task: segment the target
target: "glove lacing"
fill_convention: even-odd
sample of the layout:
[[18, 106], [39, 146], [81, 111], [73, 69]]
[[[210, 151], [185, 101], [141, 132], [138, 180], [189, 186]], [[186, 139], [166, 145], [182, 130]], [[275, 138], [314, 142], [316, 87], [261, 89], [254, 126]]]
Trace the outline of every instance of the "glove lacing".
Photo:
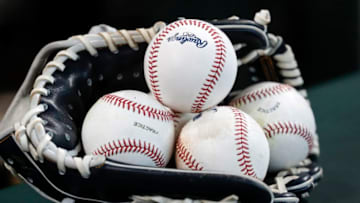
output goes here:
[[[283, 53], [279, 54], [275, 54], [273, 58], [276, 62], [277, 67], [280, 69], [279, 73], [283, 78], [283, 83], [290, 85], [296, 88], [301, 95], [305, 98], [307, 99], [308, 95], [306, 90], [302, 86], [304, 85], [304, 81], [301, 75], [301, 73], [298, 67], [298, 64], [295, 58], [295, 56], [290, 46], [286, 44], [285, 46], [287, 50]], [[316, 132], [315, 132], [313, 136], [313, 146], [311, 150], [310, 154], [315, 154], [313, 155], [319, 156], [320, 153], [319, 138]], [[281, 37], [275, 37], [274, 35], [270, 34], [269, 33], [270, 43], [274, 45], [273, 46], [277, 44], [282, 43], [282, 41]]]
[[[160, 31], [166, 24], [162, 22], [158, 22], [152, 27], [147, 29], [141, 28], [134, 30], [120, 30], [116, 32], [99, 32], [82, 35], [74, 36], [68, 39], [78, 41], [74, 45], [57, 53], [53, 61], [48, 62], [43, 70], [41, 75], [37, 77], [34, 83], [33, 89], [30, 94], [30, 109], [25, 115], [20, 122], [15, 124], [15, 138], [21, 149], [25, 152], [30, 152], [31, 156], [36, 160], [43, 162], [44, 158], [57, 163], [59, 174], [65, 174], [66, 168], [77, 169], [80, 173], [82, 177], [87, 178], [90, 176], [90, 168], [103, 165], [106, 157], [97, 155], [87, 155], [83, 157], [73, 157], [77, 154], [79, 146], [71, 151], [58, 147], [51, 141], [53, 134], [46, 131], [44, 125], [46, 125], [45, 120], [38, 116], [41, 113], [46, 111], [49, 106], [40, 103], [41, 97], [49, 95], [49, 90], [45, 88], [46, 83], [53, 84], [56, 79], [52, 76], [55, 71], [64, 71], [66, 67], [64, 64], [66, 60], [71, 60], [75, 61], [79, 59], [78, 52], [85, 50], [89, 52], [91, 56], [96, 57], [98, 54], [97, 49], [107, 47], [112, 53], [118, 53], [118, 46], [128, 45], [134, 50], [138, 50], [138, 43], [146, 42], [149, 43], [156, 33]], [[78, 94], [81, 95], [80, 91]]]
[[[282, 82], [291, 86], [297, 89], [302, 96], [309, 101], [307, 98], [308, 96], [306, 89], [302, 87], [305, 84], [303, 79], [294, 54], [291, 47], [287, 43], [285, 46], [286, 49], [284, 53], [274, 54], [279, 48], [283, 42], [283, 39], [270, 33], [267, 34], [269, 41], [269, 47], [265, 49], [254, 50], [244, 57], [238, 60], [238, 66], [249, 63], [255, 60], [261, 56], [272, 56], [276, 63], [276, 66], [280, 69], [279, 73], [283, 78]], [[310, 154], [315, 154], [313, 155], [319, 156], [320, 153], [319, 138], [316, 131], [313, 136], [313, 146], [311, 150]], [[234, 48], [237, 50], [241, 49], [243, 45], [239, 44]]]

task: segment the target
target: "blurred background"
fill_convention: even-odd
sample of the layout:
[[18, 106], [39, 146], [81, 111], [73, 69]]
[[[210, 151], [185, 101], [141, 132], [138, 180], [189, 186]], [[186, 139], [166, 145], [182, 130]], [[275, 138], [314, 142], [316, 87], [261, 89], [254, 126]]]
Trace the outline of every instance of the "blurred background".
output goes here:
[[177, 1], [149, 1], [143, 2], [127, 0], [122, 1], [112, 0], [95, 1], [90, 3], [85, 1], [70, 1], [66, 0], [54, 2], [43, 0], [0, 0], [0, 37], [1, 75], [7, 75], [0, 80], [0, 88], [4, 90], [17, 89], [20, 85], [34, 57], [43, 46], [52, 41], [66, 39], [73, 35], [86, 33], [92, 25], [103, 23], [119, 28], [131, 29], [139, 27], [149, 27], [159, 20], [170, 22], [180, 17], [207, 19], [224, 18], [234, 15], [247, 19], [253, 19], [254, 14], [262, 8], [270, 9], [272, 21], [269, 27], [270, 32], [283, 36], [284, 40], [291, 45], [295, 53], [307, 85], [313, 84], [331, 78], [358, 68], [357, 52], [358, 44], [358, 1], [354, 0], [341, 1], [335, 0], [299, 1], [295, 3], [291, 1], [242, 0], [222, 1], [211, 0], [205, 1], [193, 1], [189, 0]]
[[[359, 1], [353, 0], [343, 0], [291, 1], [245, 0], [217, 1], [213, 0], [201, 1], [184, 0], [180, 1], [149, 1], [143, 2], [128, 0], [77, 1], [13, 0], [0, 0], [0, 108], [0, 119], [6, 109], [14, 93], [20, 86], [32, 61], [39, 50], [49, 42], [66, 39], [73, 35], [87, 33], [91, 26], [102, 23], [110, 25], [120, 29], [132, 29], [140, 27], [150, 27], [158, 20], [170, 22], [180, 17], [206, 19], [225, 18], [235, 15], [247, 19], [253, 19], [255, 13], [261, 9], [269, 9], [273, 20], [269, 26], [270, 32], [283, 37], [286, 43], [292, 46], [294, 52], [307, 87], [316, 89], [310, 93], [310, 99], [317, 97], [316, 93], [328, 89], [326, 82], [335, 80], [357, 73], [359, 66], [358, 54], [359, 50]], [[323, 159], [325, 171], [325, 179], [313, 193], [314, 202], [320, 202], [326, 196], [331, 195], [331, 185], [337, 185], [346, 189], [352, 188], [352, 192], [359, 192], [359, 185], [353, 185], [332, 178], [331, 171], [337, 168], [331, 164], [327, 170], [327, 161], [332, 160], [325, 154]], [[0, 186], [5, 187], [19, 181], [8, 177], [4, 171], [0, 176]], [[316, 115], [325, 110], [314, 109]], [[325, 141], [320, 131], [321, 144]], [[320, 108], [325, 105], [320, 104], [314, 104]], [[354, 80], [354, 84], [359, 84], [359, 80]], [[359, 119], [355, 118], [354, 123], [358, 123]], [[344, 190], [343, 195], [348, 195]], [[355, 132], [360, 132], [357, 128]]]

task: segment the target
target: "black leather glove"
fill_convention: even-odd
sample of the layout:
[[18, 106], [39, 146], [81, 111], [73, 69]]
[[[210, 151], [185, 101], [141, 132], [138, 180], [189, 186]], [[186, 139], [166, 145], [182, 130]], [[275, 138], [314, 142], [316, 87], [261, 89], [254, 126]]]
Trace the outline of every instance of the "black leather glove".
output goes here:
[[[166, 168], [154, 168], [121, 164], [110, 161], [101, 156], [85, 155], [82, 149], [80, 137], [82, 123], [87, 111], [98, 98], [107, 93], [125, 89], [148, 91], [143, 74], [143, 59], [146, 48], [153, 36], [166, 25], [159, 21], [152, 28], [132, 30], [119, 30], [103, 25], [93, 27], [89, 34], [71, 37], [67, 40], [54, 42], [47, 45], [38, 53], [23, 83], [0, 125], [0, 154], [5, 161], [6, 167], [47, 198], [53, 201], [68, 199], [79, 201], [104, 201], [113, 202], [138, 200], [145, 196], [160, 196], [177, 199], [192, 198], [218, 201], [230, 195], [236, 195], [239, 202], [297, 202], [304, 194], [309, 192], [322, 173], [322, 169], [312, 162], [298, 166], [309, 170], [301, 170], [272, 175], [264, 182], [245, 176], [229, 175], [213, 172], [189, 171], [179, 170], [170, 165]], [[291, 50], [278, 38], [267, 33], [266, 23], [240, 19], [233, 17], [228, 19], [209, 21], [224, 31], [233, 43], [238, 57], [239, 73], [232, 92], [224, 102], [230, 99], [234, 93], [249, 85], [260, 81], [277, 79], [289, 83], [294, 76], [302, 78], [296, 65], [292, 76], [281, 62], [285, 55], [291, 55]], [[264, 63], [259, 62], [262, 57], [269, 57], [268, 61], [279, 61], [272, 67], [264, 67]], [[297, 83], [293, 85], [301, 90], [302, 86]]]

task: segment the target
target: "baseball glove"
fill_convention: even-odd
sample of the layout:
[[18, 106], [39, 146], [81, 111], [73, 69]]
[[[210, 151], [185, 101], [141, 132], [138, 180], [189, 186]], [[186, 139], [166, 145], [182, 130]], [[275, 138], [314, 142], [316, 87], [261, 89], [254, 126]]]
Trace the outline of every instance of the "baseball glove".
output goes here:
[[[315, 161], [319, 154], [318, 139], [315, 140], [315, 146], [308, 158], [296, 167], [274, 174], [268, 174], [267, 179], [263, 182], [251, 177], [224, 174], [215, 172], [187, 171], [175, 169], [171, 165], [166, 168], [154, 168], [121, 164], [106, 160], [103, 156], [85, 155], [82, 149], [80, 137], [82, 122], [89, 108], [99, 97], [107, 93], [125, 89], [148, 91], [143, 74], [143, 58], [147, 45], [155, 35], [166, 25], [162, 22], [158, 22], [152, 27], [147, 29], [141, 28], [134, 30], [118, 30], [106, 25], [94, 26], [88, 34], [75, 36], [63, 41], [52, 42], [44, 47], [35, 58], [22, 85], [18, 91], [0, 125], [0, 153], [6, 167], [46, 198], [55, 202], [68, 201], [91, 201], [98, 202], [145, 201], [162, 202], [188, 198], [200, 200], [254, 202], [297, 202], [308, 194], [320, 179], [323, 171]], [[282, 38], [268, 33], [266, 28], [271, 19], [267, 11], [260, 11], [255, 17], [254, 21], [232, 17], [228, 19], [209, 21], [225, 32], [232, 42], [237, 53], [239, 70], [232, 92], [224, 102], [229, 101], [235, 93], [251, 84], [267, 80], [279, 81], [292, 85], [306, 98], [306, 91], [303, 87], [303, 81], [291, 48], [283, 42]]]

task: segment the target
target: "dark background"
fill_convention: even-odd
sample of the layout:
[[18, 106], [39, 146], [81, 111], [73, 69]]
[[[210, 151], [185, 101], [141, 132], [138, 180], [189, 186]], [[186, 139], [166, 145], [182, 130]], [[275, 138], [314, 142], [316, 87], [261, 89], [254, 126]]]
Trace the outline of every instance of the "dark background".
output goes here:
[[213, 0], [203, 1], [194, 1], [190, 0], [178, 1], [149, 1], [143, 2], [131, 0], [78, 1], [14, 0], [0, 0], [0, 45], [1, 69], [0, 90], [18, 89], [34, 57], [41, 48], [48, 43], [57, 40], [62, 40], [74, 35], [86, 33], [92, 25], [103, 23], [113, 26], [119, 29], [131, 29], [139, 27], [148, 27], [158, 20], [170, 22], [180, 16], [190, 18], [208, 19], [223, 18], [236, 15], [242, 18], [251, 19], [258, 10], [265, 8], [271, 10], [272, 22], [269, 27], [270, 32], [282, 36], [288, 44], [292, 46], [307, 85], [311, 85], [320, 81], [335, 77], [343, 73], [356, 69], [358, 65], [357, 57], [358, 53], [358, 19], [357, 15], [358, 7], [356, 0], [347, 0], [291, 1], [246, 0], [218, 1]]

